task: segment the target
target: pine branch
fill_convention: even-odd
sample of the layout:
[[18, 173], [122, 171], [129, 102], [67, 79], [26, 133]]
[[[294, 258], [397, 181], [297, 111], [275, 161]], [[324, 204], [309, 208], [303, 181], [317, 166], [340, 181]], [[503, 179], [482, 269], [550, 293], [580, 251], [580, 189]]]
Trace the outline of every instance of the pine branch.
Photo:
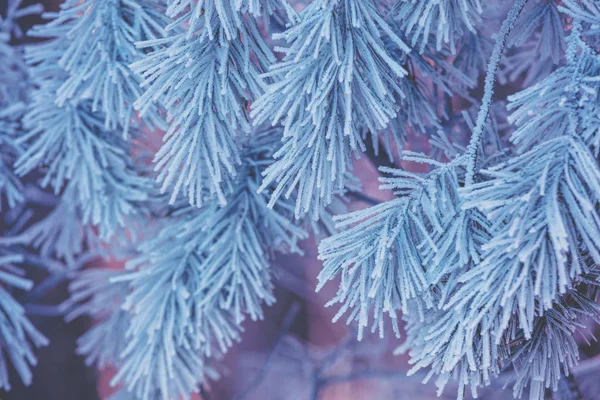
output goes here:
[[476, 33], [476, 26], [480, 21], [483, 8], [480, 0], [437, 0], [433, 1], [401, 0], [395, 4], [392, 11], [403, 24], [406, 35], [410, 38], [413, 46], [421, 42], [420, 51], [423, 52], [428, 42], [435, 40], [437, 51], [442, 50], [442, 44], [449, 44], [452, 52], [456, 53], [457, 39], [465, 34], [465, 31]]
[[346, 171], [351, 169], [351, 159], [366, 149], [361, 134], [365, 130], [376, 132], [384, 128], [397, 115], [396, 106], [403, 94], [399, 83], [408, 73], [389, 53], [384, 40], [391, 41], [400, 52], [407, 54], [410, 50], [379, 14], [374, 0], [317, 0], [307, 6], [285, 32], [275, 37], [286, 40], [287, 46], [280, 49], [285, 55], [282, 61], [273, 65], [268, 77], [273, 79], [266, 92], [253, 104], [251, 115], [258, 124], [269, 120], [272, 124], [280, 123], [285, 127], [282, 147], [274, 155], [277, 161], [266, 170], [261, 191], [272, 185], [276, 186], [269, 203], [271, 207], [283, 196], [288, 197], [296, 191], [297, 202], [295, 217], [300, 218], [307, 214], [318, 216], [319, 211], [332, 202], [335, 194], [343, 191], [346, 183]]
[[468, 159], [467, 164], [467, 170], [465, 182], [467, 186], [473, 183], [476, 170], [476, 164], [478, 155], [487, 118], [490, 110], [496, 77], [501, 57], [507, 43], [509, 35], [516, 22], [519, 15], [529, 0], [516, 0], [513, 5], [498, 34], [492, 55], [488, 65], [485, 81], [484, 95], [482, 100], [482, 104], [478, 113], [476, 121], [476, 125], [473, 131], [467, 150]]

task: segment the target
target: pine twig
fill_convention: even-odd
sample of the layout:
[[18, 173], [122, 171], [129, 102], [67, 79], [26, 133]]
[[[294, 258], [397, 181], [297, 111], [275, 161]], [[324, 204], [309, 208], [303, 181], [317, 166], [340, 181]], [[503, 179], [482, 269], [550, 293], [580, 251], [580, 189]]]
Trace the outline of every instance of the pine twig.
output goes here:
[[294, 302], [289, 309], [284, 318], [277, 337], [270, 350], [267, 359], [252, 381], [241, 394], [236, 397], [236, 400], [244, 400], [256, 389], [266, 376], [274, 358], [280, 343], [289, 331], [300, 310], [301, 307], [299, 302]]
[[471, 139], [467, 148], [467, 153], [468, 157], [467, 164], [466, 185], [472, 185], [474, 178], [478, 151], [483, 137], [483, 133], [487, 119], [489, 114], [496, 81], [496, 76], [499, 66], [501, 56], [506, 46], [509, 35], [515, 24], [518, 17], [525, 6], [528, 0], [517, 0], [513, 5], [507, 17], [503, 23], [495, 44], [491, 58], [489, 62], [485, 79], [485, 85], [481, 108], [478, 113], [476, 125], [473, 131]]

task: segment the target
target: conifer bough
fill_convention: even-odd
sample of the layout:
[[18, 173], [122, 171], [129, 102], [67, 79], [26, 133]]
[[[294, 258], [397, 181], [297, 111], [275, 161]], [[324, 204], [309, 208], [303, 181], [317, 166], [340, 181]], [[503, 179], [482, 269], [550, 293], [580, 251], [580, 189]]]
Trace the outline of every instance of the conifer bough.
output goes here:
[[[71, 296], [57, 308], [69, 320], [88, 315], [96, 322], [79, 340], [77, 350], [90, 366], [114, 368], [115, 399], [186, 399], [219, 377], [221, 357], [243, 336], [243, 321], [263, 319], [263, 308], [275, 302], [275, 254], [303, 253], [301, 241], [313, 236], [318, 242], [318, 259], [322, 262], [317, 291], [337, 280], [340, 287], [327, 305], [339, 307], [334, 320], [344, 318], [362, 339], [365, 328], [403, 338], [398, 350], [410, 354], [410, 375], [423, 368], [441, 392], [451, 382], [459, 400], [500, 379], [512, 382], [514, 396], [542, 400], [548, 388], [563, 400], [579, 395], [574, 379], [568, 379], [579, 360], [578, 337], [592, 332], [599, 319], [600, 220], [600, 3], [592, 0], [309, 0], [64, 0], [57, 11], [40, 13], [44, 23], [33, 27], [22, 41], [21, 18], [42, 12], [40, 7], [9, 0], [0, 17], [0, 213], [4, 228], [0, 237], [0, 387], [9, 391], [8, 362], [25, 384], [31, 383], [36, 348], [49, 343], [27, 318], [22, 292], [42, 293], [51, 284], [69, 276]], [[382, 189], [393, 192], [393, 199], [379, 203], [361, 191], [361, 157], [378, 167]], [[46, 268], [49, 278], [37, 286], [25, 276], [31, 266]], [[103, 269], [101, 260], [124, 260], [125, 270]]]

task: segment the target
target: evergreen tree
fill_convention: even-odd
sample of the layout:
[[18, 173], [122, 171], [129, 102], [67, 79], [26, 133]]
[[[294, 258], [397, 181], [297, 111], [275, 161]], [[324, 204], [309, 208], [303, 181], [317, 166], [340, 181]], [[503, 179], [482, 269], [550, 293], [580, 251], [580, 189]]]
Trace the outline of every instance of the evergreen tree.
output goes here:
[[[513, 396], [542, 400], [548, 388], [566, 399], [574, 389], [563, 383], [579, 361], [577, 336], [599, 320], [600, 204], [600, 4], [592, 0], [516, 0], [512, 1], [442, 0], [65, 0], [58, 11], [41, 14], [46, 21], [27, 32], [32, 42], [23, 49], [18, 19], [41, 10], [10, 0], [0, 20], [0, 214], [4, 227], [0, 241], [0, 387], [9, 390], [7, 359], [25, 384], [30, 383], [35, 349], [48, 341], [30, 322], [16, 299], [34, 284], [24, 276], [28, 265], [45, 266], [50, 274], [73, 276], [69, 298], [58, 307], [68, 321], [86, 315], [96, 322], [78, 341], [77, 350], [90, 366], [116, 368], [114, 399], [186, 399], [219, 377], [219, 359], [242, 337], [244, 320], [262, 320], [264, 307], [275, 303], [273, 261], [276, 254], [302, 253], [301, 241], [313, 235], [319, 242], [319, 258], [323, 263], [317, 290], [337, 279], [340, 285], [328, 305], [340, 306], [335, 318], [357, 325], [360, 340], [366, 327], [384, 336], [388, 322], [414, 365], [409, 374], [424, 368], [441, 391], [454, 380], [459, 400], [505, 375], [514, 382]], [[379, 168], [381, 188], [392, 192], [395, 198], [380, 203], [361, 192], [355, 160], [364, 156]], [[99, 258], [125, 261], [124, 271], [85, 266]], [[50, 211], [36, 218], [36, 196], [49, 199]], [[346, 205], [353, 197], [371, 205], [348, 213]]]

